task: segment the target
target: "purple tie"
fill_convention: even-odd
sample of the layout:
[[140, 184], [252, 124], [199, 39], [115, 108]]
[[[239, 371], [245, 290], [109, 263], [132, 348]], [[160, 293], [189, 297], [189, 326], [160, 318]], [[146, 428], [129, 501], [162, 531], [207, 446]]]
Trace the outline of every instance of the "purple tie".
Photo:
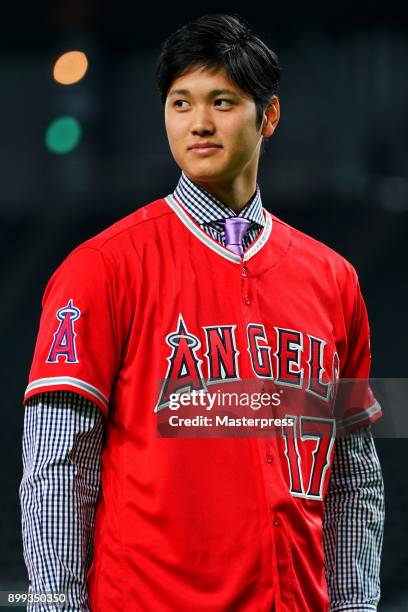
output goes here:
[[238, 255], [242, 257], [244, 250], [242, 245], [242, 241], [245, 234], [246, 233], [251, 222], [247, 219], [239, 217], [233, 217], [225, 219], [225, 244], [226, 248]]

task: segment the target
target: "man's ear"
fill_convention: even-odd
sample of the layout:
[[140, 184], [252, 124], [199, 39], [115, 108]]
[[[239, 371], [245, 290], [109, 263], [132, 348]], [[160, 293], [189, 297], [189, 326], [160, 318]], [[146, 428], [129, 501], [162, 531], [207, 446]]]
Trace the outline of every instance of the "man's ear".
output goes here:
[[263, 137], [268, 138], [273, 134], [279, 121], [280, 115], [280, 105], [278, 97], [274, 95], [271, 102], [265, 110], [264, 113], [263, 120], [261, 128], [261, 133]]

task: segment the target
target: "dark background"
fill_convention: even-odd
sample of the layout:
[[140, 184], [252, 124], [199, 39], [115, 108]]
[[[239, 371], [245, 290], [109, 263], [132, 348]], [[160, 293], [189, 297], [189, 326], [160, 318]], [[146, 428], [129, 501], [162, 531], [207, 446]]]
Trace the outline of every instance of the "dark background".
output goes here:
[[[137, 208], [172, 191], [180, 174], [168, 150], [162, 111], [154, 79], [154, 69], [161, 41], [184, 21], [207, 12], [238, 12], [278, 54], [283, 70], [280, 95], [282, 114], [280, 123], [262, 158], [259, 179], [265, 208], [341, 252], [357, 268], [370, 319], [374, 377], [404, 378], [407, 370], [405, 361], [407, 297], [406, 268], [408, 260], [408, 152], [408, 31], [403, 2], [303, 3], [249, 3], [246, 8], [208, 3], [195, 8], [170, 2], [167, 7], [117, 3], [113, 5], [84, 1], [35, 3], [4, 8], [0, 23], [0, 151], [0, 236], [2, 240], [0, 322], [1, 329], [2, 415], [0, 431], [0, 591], [27, 587], [27, 578], [22, 552], [18, 487], [21, 477], [22, 400], [33, 352], [45, 284], [54, 269], [75, 246]], [[376, 439], [386, 486], [386, 522], [382, 568], [382, 599], [379, 609], [385, 612], [408, 610], [407, 439]], [[50, 122], [60, 115], [74, 115], [82, 124], [83, 136], [79, 147], [67, 155], [54, 155], [45, 148], [44, 133]], [[61, 53], [77, 49], [88, 54], [89, 71], [81, 82], [65, 87], [52, 80], [52, 66]]]

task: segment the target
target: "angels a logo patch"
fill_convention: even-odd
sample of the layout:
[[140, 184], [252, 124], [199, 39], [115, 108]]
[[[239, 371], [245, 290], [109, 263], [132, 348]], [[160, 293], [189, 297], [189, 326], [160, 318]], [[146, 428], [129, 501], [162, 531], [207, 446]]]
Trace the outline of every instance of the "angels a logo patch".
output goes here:
[[60, 355], [67, 363], [78, 363], [75, 339], [76, 335], [74, 328], [74, 323], [81, 315], [79, 308], [75, 307], [73, 303], [73, 299], [70, 299], [67, 305], [59, 309], [56, 313], [56, 317], [60, 322], [57, 330], [54, 334], [53, 341], [46, 363], [58, 363]]

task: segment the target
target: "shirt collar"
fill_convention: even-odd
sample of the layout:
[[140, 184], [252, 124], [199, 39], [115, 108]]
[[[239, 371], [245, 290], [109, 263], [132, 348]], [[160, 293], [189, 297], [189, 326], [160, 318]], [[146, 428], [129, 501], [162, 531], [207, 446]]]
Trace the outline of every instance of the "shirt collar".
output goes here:
[[182, 174], [173, 194], [178, 199], [179, 199], [196, 222], [201, 225], [227, 218], [237, 216], [245, 218], [263, 227], [265, 226], [263, 210], [259, 186], [257, 185], [256, 192], [248, 205], [237, 215], [236, 212], [192, 181], [183, 173]]

